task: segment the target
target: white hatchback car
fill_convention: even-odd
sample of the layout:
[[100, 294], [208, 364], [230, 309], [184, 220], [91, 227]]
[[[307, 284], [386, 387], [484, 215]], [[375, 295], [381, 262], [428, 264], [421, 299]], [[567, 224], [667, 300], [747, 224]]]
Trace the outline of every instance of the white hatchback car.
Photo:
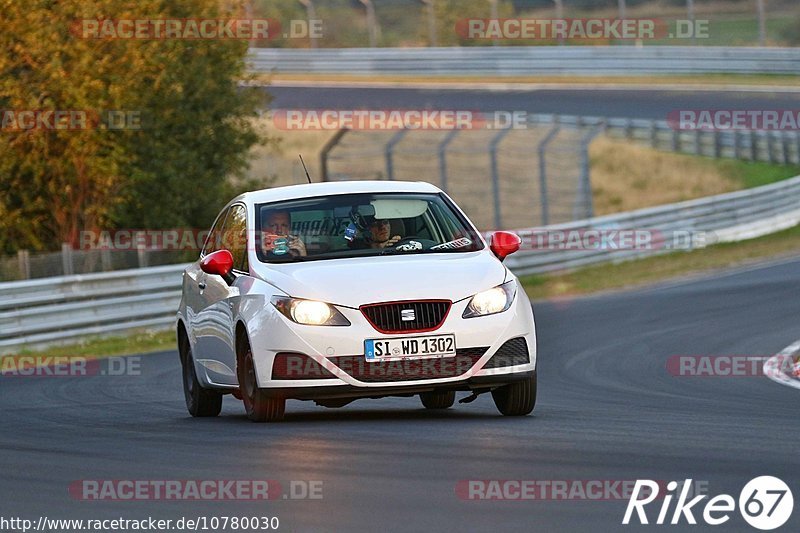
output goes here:
[[536, 397], [536, 343], [534, 319], [530, 302], [515, 277], [501, 261], [520, 247], [520, 239], [513, 233], [495, 232], [489, 246], [465, 215], [446, 194], [433, 185], [419, 182], [360, 181], [295, 185], [247, 193], [232, 200], [217, 217], [198, 260], [184, 271], [182, 299], [177, 317], [177, 335], [187, 407], [192, 416], [218, 416], [225, 393], [243, 400], [248, 417], [255, 421], [279, 421], [284, 415], [286, 399], [311, 400], [325, 407], [341, 407], [356, 399], [419, 395], [426, 409], [445, 409], [453, 406], [456, 391], [472, 392], [460, 402], [472, 401], [481, 393], [490, 392], [499, 411], [505, 415], [526, 415], [534, 409]]

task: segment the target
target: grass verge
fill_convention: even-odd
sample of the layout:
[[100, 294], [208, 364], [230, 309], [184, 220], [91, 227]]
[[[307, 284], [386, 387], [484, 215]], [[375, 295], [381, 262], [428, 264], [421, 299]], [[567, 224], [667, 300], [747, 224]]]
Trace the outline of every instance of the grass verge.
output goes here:
[[787, 230], [751, 240], [734, 243], [724, 243], [688, 252], [678, 252], [614, 264], [606, 264], [588, 267], [570, 272], [527, 276], [521, 277], [521, 283], [531, 299], [542, 299], [582, 295], [596, 292], [634, 287], [744, 264], [762, 260], [787, 256], [800, 251], [800, 225]]
[[763, 185], [800, 175], [800, 166], [775, 164], [728, 159], [721, 159], [662, 151], [629, 141], [600, 136], [590, 145], [591, 178], [595, 213], [601, 215], [626, 211], [709, 196]]
[[175, 331], [170, 330], [166, 331], [143, 331], [124, 336], [94, 337], [85, 339], [77, 344], [57, 346], [33, 350], [25, 349], [13, 355], [44, 355], [56, 357], [74, 357], [97, 358], [134, 354], [143, 354], [167, 350], [176, 349]]

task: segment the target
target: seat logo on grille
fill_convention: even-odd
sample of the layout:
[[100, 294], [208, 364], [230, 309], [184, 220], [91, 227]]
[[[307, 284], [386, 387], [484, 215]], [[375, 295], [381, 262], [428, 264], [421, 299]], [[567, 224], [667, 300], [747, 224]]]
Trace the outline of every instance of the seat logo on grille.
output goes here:
[[401, 310], [401, 320], [405, 322], [407, 322], [414, 321], [416, 318], [414, 309], [405, 309]]

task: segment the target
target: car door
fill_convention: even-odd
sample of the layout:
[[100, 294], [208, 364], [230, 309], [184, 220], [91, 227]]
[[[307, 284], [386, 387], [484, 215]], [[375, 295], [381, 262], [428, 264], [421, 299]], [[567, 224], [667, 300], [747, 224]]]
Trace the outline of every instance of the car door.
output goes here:
[[[221, 276], [207, 274], [201, 271], [197, 276], [198, 286], [196, 308], [194, 312], [193, 333], [195, 341], [195, 357], [200, 369], [205, 371], [208, 382], [220, 385], [237, 385], [233, 360], [234, 348], [232, 306], [231, 297], [238, 296], [238, 289], [229, 286]], [[226, 249], [227, 241], [226, 234], [229, 230], [233, 211], [237, 212], [244, 207], [236, 204], [220, 214], [205, 246], [201, 257], [218, 250]]]
[[220, 233], [228, 212], [227, 206], [216, 218], [201, 249], [199, 259], [190, 265], [185, 271], [183, 281], [183, 291], [189, 336], [197, 357], [197, 334], [198, 322], [197, 315], [204, 306], [202, 295], [206, 286], [206, 273], [201, 270], [200, 263], [203, 257], [217, 250], [220, 240]]

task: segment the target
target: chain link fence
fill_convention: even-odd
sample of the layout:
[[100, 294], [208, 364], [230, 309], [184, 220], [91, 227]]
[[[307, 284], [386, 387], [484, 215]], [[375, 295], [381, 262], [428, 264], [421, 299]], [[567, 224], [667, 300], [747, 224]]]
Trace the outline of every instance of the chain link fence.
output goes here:
[[549, 224], [591, 217], [593, 213], [590, 182], [588, 152], [589, 143], [600, 130], [599, 124], [584, 124], [579, 121], [541, 117], [524, 128], [434, 131], [409, 130], [389, 131], [349, 131], [342, 133], [336, 143], [323, 152], [323, 166], [327, 180], [386, 180], [425, 181], [435, 184], [450, 194], [481, 230], [518, 228]]
[[63, 244], [61, 252], [32, 252], [25, 250], [20, 250], [17, 255], [0, 258], [0, 281], [10, 281], [41, 278], [77, 274], [85, 274], [175, 264], [192, 260], [198, 253], [184, 250], [157, 250], [144, 248], [136, 250], [75, 250], [68, 244]]

